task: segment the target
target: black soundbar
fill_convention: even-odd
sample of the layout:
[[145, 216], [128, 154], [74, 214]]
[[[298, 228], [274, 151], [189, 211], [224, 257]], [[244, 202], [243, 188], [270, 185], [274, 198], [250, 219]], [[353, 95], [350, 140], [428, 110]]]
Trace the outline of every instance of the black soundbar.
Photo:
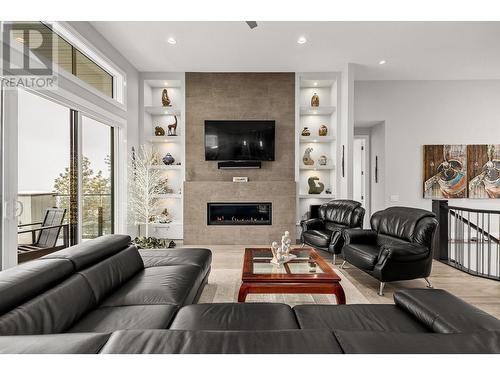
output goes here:
[[261, 162], [259, 161], [225, 161], [223, 162], [218, 162], [218, 169], [260, 169], [261, 167]]

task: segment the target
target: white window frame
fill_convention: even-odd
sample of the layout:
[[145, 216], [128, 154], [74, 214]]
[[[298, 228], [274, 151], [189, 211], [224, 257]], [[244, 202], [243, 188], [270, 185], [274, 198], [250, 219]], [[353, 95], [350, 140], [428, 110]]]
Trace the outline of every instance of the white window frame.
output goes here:
[[126, 111], [126, 73], [96, 48], [85, 38], [80, 34], [66, 22], [57, 22], [43, 22], [48, 26], [57, 34], [63, 38], [113, 77], [113, 98], [106, 95], [69, 72], [67, 72], [63, 69], [59, 69], [59, 74], [65, 78], [79, 85], [110, 103]]

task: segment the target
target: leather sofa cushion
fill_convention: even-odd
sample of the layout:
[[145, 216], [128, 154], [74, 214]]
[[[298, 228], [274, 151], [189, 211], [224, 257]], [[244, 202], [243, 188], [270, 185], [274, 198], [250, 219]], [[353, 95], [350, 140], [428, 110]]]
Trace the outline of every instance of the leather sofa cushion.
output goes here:
[[84, 317], [71, 328], [68, 332], [95, 332], [110, 333], [117, 330], [132, 329], [158, 329], [167, 328], [178, 308], [174, 305], [135, 305], [133, 306], [102, 307], [92, 311]]
[[335, 330], [334, 333], [343, 351], [347, 354], [487, 354], [500, 353], [500, 332], [493, 332], [449, 334], [423, 333], [382, 332], [364, 331], [355, 331]]
[[115, 290], [124, 284], [140, 271], [144, 269], [143, 262], [136, 247], [130, 246], [125, 249], [110, 257], [80, 272], [88, 282], [95, 296], [96, 304], [100, 303]]
[[364, 270], [372, 270], [377, 262], [379, 253], [378, 247], [373, 245], [367, 244], [348, 244], [343, 247], [342, 252], [346, 260], [353, 265]]
[[397, 291], [394, 295], [394, 300], [397, 306], [407, 313], [413, 316], [424, 324], [431, 330], [438, 333], [464, 333], [477, 331], [496, 330], [500, 331], [500, 320], [469, 304], [444, 290], [436, 289], [410, 289]]
[[170, 327], [170, 329], [183, 330], [267, 330], [298, 329], [299, 327], [292, 311], [289, 305], [273, 303], [212, 303], [210, 304], [200, 304], [184, 306], [180, 309]]
[[140, 254], [143, 259], [145, 267], [178, 265], [195, 265], [201, 267], [206, 274], [210, 268], [212, 257], [212, 253], [209, 249], [197, 248], [178, 248], [176, 249], [141, 250], [139, 250]]
[[332, 330], [339, 329], [344, 330], [361, 331], [365, 330], [370, 331], [418, 332], [429, 332], [426, 326], [419, 322], [411, 316], [402, 311], [394, 305], [366, 305], [361, 304], [357, 305], [297, 305], [293, 309], [301, 329], [317, 329]]
[[59, 333], [64, 332], [83, 316], [84, 314], [95, 306], [95, 298], [87, 282], [83, 276], [76, 274], [57, 286], [23, 304], [0, 317], [0, 335], [29, 335]]
[[14, 336], [0, 336], [0, 354], [97, 354], [108, 340], [110, 334], [92, 333], [78, 333], [74, 334], [58, 334], [36, 335]]
[[74, 272], [73, 266], [71, 262], [66, 260], [53, 259], [55, 260], [36, 260], [24, 263], [12, 268], [0, 272], [0, 316], [25, 302], [26, 302], [49, 289], [61, 281], [71, 276]]
[[331, 239], [332, 231], [324, 229], [325, 230], [309, 230], [302, 233], [303, 238], [306, 243], [317, 247], [324, 248], [328, 248]]
[[53, 253], [42, 257], [42, 259], [68, 259], [73, 263], [76, 270], [78, 271], [97, 263], [102, 260], [107, 258], [116, 253], [129, 246], [131, 241], [130, 236], [126, 235], [113, 234], [99, 237], [89, 241], [83, 242], [79, 244]]
[[143, 305], [154, 304], [173, 304], [181, 306], [186, 303], [191, 303], [203, 280], [203, 272], [200, 267], [191, 265], [180, 265], [176, 266], [161, 266], [146, 268], [141, 271], [104, 301], [101, 306]]
[[342, 351], [332, 333], [328, 331], [302, 330], [260, 331], [191, 331], [159, 330], [133, 331], [120, 331], [113, 333], [101, 352], [107, 354], [115, 353], [126, 354], [340, 354]]

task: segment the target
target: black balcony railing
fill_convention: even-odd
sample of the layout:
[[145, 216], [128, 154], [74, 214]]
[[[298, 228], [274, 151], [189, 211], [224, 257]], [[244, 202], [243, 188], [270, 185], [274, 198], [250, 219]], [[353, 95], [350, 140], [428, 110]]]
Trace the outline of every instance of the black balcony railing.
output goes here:
[[[89, 239], [112, 233], [113, 218], [112, 211], [112, 194], [83, 194], [81, 207], [82, 211], [82, 239]], [[69, 213], [70, 198], [70, 194], [55, 194], [56, 206], [62, 208], [66, 208]], [[69, 222], [69, 216], [64, 220]]]
[[500, 243], [499, 239], [500, 229], [500, 211], [450, 206], [447, 200], [433, 200], [433, 209], [439, 220], [438, 234], [435, 239], [434, 258], [470, 274], [497, 280], [500, 280]]

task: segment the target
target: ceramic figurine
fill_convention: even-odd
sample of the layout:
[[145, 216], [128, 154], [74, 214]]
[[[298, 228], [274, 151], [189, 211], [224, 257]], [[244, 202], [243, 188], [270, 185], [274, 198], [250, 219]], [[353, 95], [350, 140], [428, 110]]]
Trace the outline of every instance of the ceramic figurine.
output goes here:
[[177, 117], [175, 115], [174, 117], [174, 123], [171, 124], [167, 126], [168, 130], [168, 136], [176, 136], [177, 121]]
[[311, 107], [318, 107], [319, 105], [319, 95], [318, 97], [317, 93], [314, 93], [311, 99]]
[[155, 129], [155, 136], [165, 136], [165, 131], [162, 127], [158, 126], [156, 126]]
[[323, 124], [322, 124], [319, 129], [319, 136], [327, 136], [328, 130], [327, 126]]
[[278, 249], [279, 247], [277, 242], [275, 241], [273, 241], [271, 245], [271, 249], [273, 256], [272, 263], [278, 263]]
[[321, 166], [323, 166], [327, 165], [327, 157], [324, 155], [322, 155], [318, 160], [318, 164]]
[[302, 136], [310, 136], [311, 134], [311, 133], [308, 127], [304, 127], [304, 128], [301, 133]]
[[167, 153], [162, 159], [163, 163], [166, 165], [172, 165], [175, 161], [174, 157], [169, 153]]
[[290, 252], [291, 241], [288, 230], [287, 232], [286, 230], [285, 232], [281, 239], [281, 248], [283, 253], [287, 256], [289, 256]]
[[163, 89], [162, 94], [162, 105], [165, 107], [171, 106], [171, 103], [170, 98], [169, 98], [167, 89]]
[[319, 177], [315, 176], [313, 176], [308, 179], [309, 190], [308, 193], [311, 194], [320, 194], [324, 189], [324, 184], [320, 182], [315, 183], [317, 182], [315, 181], [319, 181]]
[[311, 155], [310, 155], [313, 150], [313, 148], [307, 147], [303, 156], [303, 161], [304, 165], [314, 165], [314, 161], [311, 157]]

